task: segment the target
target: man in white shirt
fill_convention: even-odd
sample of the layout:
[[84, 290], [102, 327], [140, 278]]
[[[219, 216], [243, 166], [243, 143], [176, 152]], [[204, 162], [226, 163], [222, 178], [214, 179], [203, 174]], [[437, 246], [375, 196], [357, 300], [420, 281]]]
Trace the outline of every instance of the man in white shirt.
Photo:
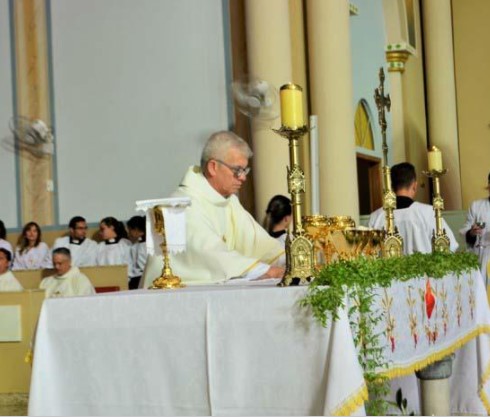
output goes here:
[[[477, 200], [472, 202], [468, 211], [466, 222], [459, 232], [466, 238], [466, 242], [471, 251], [478, 255], [480, 263], [480, 267], [483, 277], [488, 285], [487, 272], [487, 265], [490, 259], [490, 197], [486, 198]], [[490, 195], [490, 175], [489, 173], [487, 189]]]
[[69, 223], [69, 235], [63, 237], [57, 238], [52, 249], [63, 247], [70, 250], [73, 265], [78, 267], [85, 266], [94, 266], [98, 263], [96, 262], [97, 250], [97, 243], [89, 238], [86, 237], [88, 227], [85, 219], [80, 216], [74, 216]]
[[88, 295], [95, 294], [95, 290], [89, 279], [75, 266], [71, 266], [71, 257], [69, 249], [63, 248], [58, 248], [53, 251], [53, 265], [56, 271], [55, 275], [43, 279], [40, 284], [40, 289], [44, 289], [46, 292], [46, 298]]
[[[397, 207], [394, 211], [394, 217], [395, 223], [404, 241], [404, 254], [411, 254], [415, 252], [426, 253], [432, 252], [432, 236], [436, 229], [435, 214], [432, 206], [414, 201], [417, 191], [417, 183], [415, 169], [412, 164], [405, 162], [393, 166], [391, 169], [391, 178], [392, 188], [396, 195]], [[384, 208], [380, 208], [372, 213], [369, 220], [369, 227], [377, 229], [382, 229], [386, 224]], [[453, 233], [444, 219], [443, 226], [450, 241], [450, 247], [451, 251], [456, 251], [458, 244]]]
[[9, 269], [12, 258], [11, 252], [4, 248], [0, 248], [0, 292], [6, 292], [23, 291], [23, 287], [18, 281], [13, 274]]
[[[233, 132], [223, 131], [211, 135], [203, 149], [200, 166], [190, 166], [174, 196], [179, 197], [190, 197], [191, 205], [186, 210], [186, 251], [170, 255], [171, 266], [175, 274], [188, 284], [205, 284], [223, 282], [233, 278], [248, 280], [283, 277], [285, 269], [277, 264], [284, 252], [284, 247], [267, 233], [241, 205], [236, 195], [244, 182], [250, 170], [248, 163], [252, 153], [247, 143]], [[144, 284], [146, 288], [160, 272], [146, 267]]]

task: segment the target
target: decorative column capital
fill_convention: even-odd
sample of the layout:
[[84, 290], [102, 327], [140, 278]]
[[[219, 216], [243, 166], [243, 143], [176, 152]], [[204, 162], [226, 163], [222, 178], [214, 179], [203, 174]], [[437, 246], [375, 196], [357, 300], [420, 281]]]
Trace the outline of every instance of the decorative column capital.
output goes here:
[[396, 43], [392, 44], [388, 44], [385, 48], [385, 52], [388, 65], [388, 72], [398, 72], [403, 73], [405, 69], [405, 64], [411, 54], [410, 47], [405, 43]]

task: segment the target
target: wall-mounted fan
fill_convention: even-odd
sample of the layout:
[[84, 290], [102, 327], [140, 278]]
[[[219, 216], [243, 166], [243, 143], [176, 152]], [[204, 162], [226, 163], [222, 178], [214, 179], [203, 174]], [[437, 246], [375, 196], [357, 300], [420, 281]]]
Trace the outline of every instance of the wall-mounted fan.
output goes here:
[[273, 85], [266, 81], [258, 79], [246, 79], [234, 81], [232, 84], [233, 95], [237, 107], [240, 112], [252, 118], [263, 120], [273, 120], [279, 116], [278, 91]]
[[52, 131], [45, 122], [39, 119], [33, 119], [23, 116], [18, 116], [10, 118], [9, 125], [10, 130], [13, 134], [13, 143], [10, 143], [18, 150], [26, 150], [34, 156], [39, 157], [46, 155], [50, 155], [54, 153], [54, 137]]

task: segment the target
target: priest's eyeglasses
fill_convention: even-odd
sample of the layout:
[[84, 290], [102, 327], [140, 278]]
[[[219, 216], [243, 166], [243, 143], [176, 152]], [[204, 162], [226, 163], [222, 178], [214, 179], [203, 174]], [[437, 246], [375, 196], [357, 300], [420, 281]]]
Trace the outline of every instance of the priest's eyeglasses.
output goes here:
[[249, 173], [251, 169], [250, 167], [245, 167], [245, 168], [238, 166], [233, 166], [228, 164], [221, 160], [217, 159], [214, 160], [231, 170], [235, 178], [240, 179], [238, 178], [242, 175], [246, 177]]

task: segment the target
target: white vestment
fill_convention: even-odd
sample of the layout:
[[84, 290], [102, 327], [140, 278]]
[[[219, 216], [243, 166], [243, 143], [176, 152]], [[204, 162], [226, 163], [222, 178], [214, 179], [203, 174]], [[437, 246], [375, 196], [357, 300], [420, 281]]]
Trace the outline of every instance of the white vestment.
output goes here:
[[476, 244], [478, 241], [478, 236], [474, 245], [468, 245], [470, 250], [477, 254], [479, 258], [482, 275], [485, 281], [487, 281], [487, 264], [490, 259], [490, 202], [488, 198], [472, 202], [468, 211], [466, 221], [464, 225], [460, 230], [460, 232], [464, 237], [466, 234], [476, 222], [485, 222], [485, 227], [479, 241], [478, 247]]
[[97, 251], [97, 265], [128, 265], [128, 278], [129, 276], [129, 272], [132, 268], [132, 263], [130, 251], [131, 243], [128, 239], [123, 238], [113, 244], [111, 240], [109, 241], [103, 241], [98, 244]]
[[65, 236], [56, 239], [53, 248], [54, 249], [63, 247], [69, 249], [71, 254], [72, 265], [80, 267], [91, 266], [97, 265], [97, 243], [89, 238], [84, 239], [81, 244], [73, 243], [70, 242], [70, 236]]
[[[277, 261], [284, 252], [284, 247], [264, 230], [243, 207], [235, 195], [225, 198], [214, 189], [203, 175], [199, 167], [190, 167], [174, 197], [191, 197], [191, 206], [186, 209], [186, 250], [182, 253], [170, 254], [171, 267], [175, 275], [179, 276], [183, 282], [190, 284], [201, 284], [222, 282], [237, 277], [257, 278], [268, 270], [269, 265]], [[148, 286], [157, 275], [145, 272], [145, 280], [144, 285]], [[254, 275], [246, 275], [252, 271]]]
[[[431, 245], [432, 234], [436, 227], [435, 214], [432, 206], [414, 201], [409, 207], [401, 209], [394, 210], [394, 220], [399, 232], [403, 239], [404, 249], [404, 254], [411, 254], [415, 252], [428, 253], [432, 253], [432, 243]], [[386, 227], [385, 213], [382, 207], [370, 214], [369, 227], [379, 229]], [[450, 241], [450, 250], [454, 251], [459, 247], [453, 233], [443, 218], [443, 226]]]
[[147, 253], [146, 242], [142, 242], [138, 241], [138, 242], [133, 243], [130, 249], [131, 259], [132, 265], [129, 275], [130, 278], [137, 277], [142, 277], [147, 258]]
[[60, 276], [56, 275], [48, 277], [42, 280], [40, 284], [40, 289], [44, 289], [46, 292], [46, 298], [57, 297], [61, 297], [78, 296], [95, 294], [95, 290], [89, 279], [78, 269], [79, 268], [74, 266], [65, 274]]
[[40, 242], [38, 246], [29, 249], [21, 254], [19, 248], [16, 249], [12, 267], [13, 270], [32, 269], [39, 269], [52, 268], [52, 261], [51, 252], [48, 246], [45, 242]]
[[23, 291], [23, 287], [15, 277], [11, 271], [7, 271], [6, 273], [2, 274], [0, 274], [0, 292], [10, 292]]
[[14, 256], [14, 252], [11, 244], [7, 240], [1, 239], [0, 240], [0, 248], [3, 248], [10, 252], [12, 256], [12, 259]]

